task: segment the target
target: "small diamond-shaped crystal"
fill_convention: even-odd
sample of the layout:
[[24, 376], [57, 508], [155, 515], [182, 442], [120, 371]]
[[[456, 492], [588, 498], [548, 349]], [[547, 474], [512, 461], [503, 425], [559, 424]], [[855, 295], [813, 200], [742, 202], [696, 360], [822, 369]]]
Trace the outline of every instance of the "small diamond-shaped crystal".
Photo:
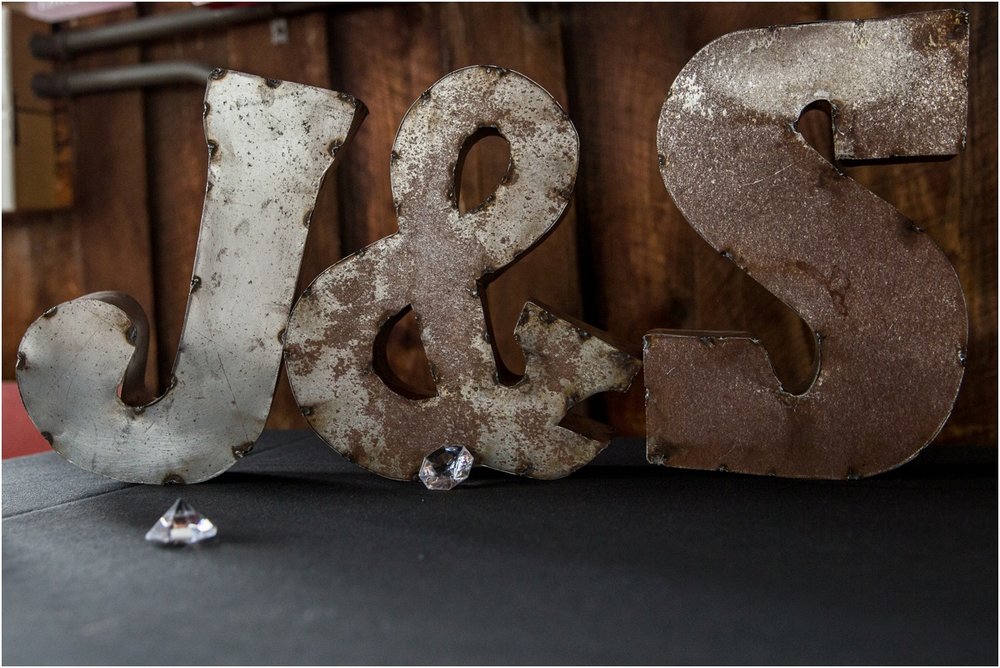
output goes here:
[[178, 498], [174, 503], [145, 535], [147, 541], [171, 545], [188, 545], [200, 542], [215, 537], [218, 530], [212, 521], [204, 517], [196, 510], [182, 499]]
[[420, 479], [429, 490], [450, 490], [468, 478], [473, 464], [473, 455], [462, 445], [446, 445], [436, 450], [425, 457], [419, 472]]

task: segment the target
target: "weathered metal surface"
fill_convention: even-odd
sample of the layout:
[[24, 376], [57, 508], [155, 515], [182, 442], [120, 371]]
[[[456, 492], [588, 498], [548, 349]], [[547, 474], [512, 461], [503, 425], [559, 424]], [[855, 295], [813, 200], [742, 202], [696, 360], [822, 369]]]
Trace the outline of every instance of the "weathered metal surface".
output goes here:
[[59, 305], [31, 324], [20, 345], [17, 377], [23, 399], [32, 420], [62, 456], [82, 468], [122, 481], [143, 483], [198, 482], [223, 472], [250, 449], [264, 427], [281, 361], [282, 342], [312, 210], [322, 179], [364, 114], [364, 105], [344, 94], [217, 69], [208, 85], [204, 110], [210, 158], [204, 208], [185, 322], [169, 388], [152, 401], [142, 385], [146, 351], [146, 319], [139, 304], [122, 293], [94, 293]]
[[[608, 436], [586, 421], [573, 425], [581, 434], [558, 425], [568, 410], [592, 393], [626, 389], [641, 363], [581, 324], [570, 323], [529, 302], [514, 334], [526, 353], [526, 375], [510, 387], [501, 382], [484, 313], [483, 282], [530, 248], [555, 225], [571, 197], [578, 161], [578, 136], [568, 116], [541, 87], [518, 73], [495, 67], [470, 67], [444, 77], [420, 97], [405, 115], [394, 143], [390, 166], [399, 230], [327, 269], [301, 296], [290, 317], [285, 354], [289, 380], [304, 415], [328, 444], [347, 458], [387, 478], [414, 479], [424, 456], [445, 444], [464, 444], [475, 455], [476, 464], [538, 478], [558, 478], [589, 462], [607, 444]], [[458, 210], [455, 173], [462, 147], [480, 128], [494, 128], [510, 143], [511, 165], [494, 194], [479, 207], [463, 214]], [[394, 377], [385, 360], [380, 333], [410, 306], [414, 310], [436, 387], [435, 397], [419, 398]]]
[[713, 246], [800, 314], [815, 333], [819, 358], [812, 386], [800, 396], [785, 392], [773, 374], [763, 348], [747, 334], [654, 331], [645, 337], [649, 461], [681, 467], [800, 477], [846, 478], [876, 474], [909, 460], [940, 431], [951, 410], [963, 375], [968, 322], [960, 283], [946, 257], [926, 234], [889, 205], [827, 163], [794, 128], [801, 111], [816, 100], [828, 100], [833, 110], [835, 155], [842, 160], [954, 154], [963, 148], [967, 104], [968, 26], [964, 12], [942, 11], [869, 21], [825, 23], [736, 32], [709, 44], [687, 64], [672, 87], [659, 119], [658, 146], [665, 185], [692, 226]]

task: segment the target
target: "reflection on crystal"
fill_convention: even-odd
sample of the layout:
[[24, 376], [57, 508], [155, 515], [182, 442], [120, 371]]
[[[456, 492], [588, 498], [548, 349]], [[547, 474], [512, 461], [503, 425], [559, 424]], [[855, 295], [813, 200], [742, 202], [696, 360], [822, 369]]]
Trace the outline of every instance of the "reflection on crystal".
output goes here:
[[216, 525], [179, 497], [167, 511], [145, 535], [147, 541], [170, 545], [191, 545], [215, 537], [217, 533]]
[[429, 490], [450, 490], [468, 478], [473, 464], [473, 455], [462, 445], [446, 445], [426, 456], [423, 461], [419, 474], [420, 479]]

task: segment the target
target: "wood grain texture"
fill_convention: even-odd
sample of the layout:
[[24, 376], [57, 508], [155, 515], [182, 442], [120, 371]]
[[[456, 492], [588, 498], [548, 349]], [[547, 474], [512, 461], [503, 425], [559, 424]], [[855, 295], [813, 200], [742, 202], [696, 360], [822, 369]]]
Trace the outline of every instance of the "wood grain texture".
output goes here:
[[[144, 60], [189, 59], [349, 92], [365, 102], [371, 113], [321, 193], [308, 243], [299, 289], [337, 259], [397, 230], [389, 185], [389, 154], [398, 124], [416, 96], [452, 69], [481, 62], [515, 69], [536, 80], [566, 107], [581, 136], [581, 160], [574, 205], [557, 231], [489, 287], [488, 296], [503, 359], [517, 371], [522, 359], [508, 338], [521, 303], [529, 296], [585, 320], [634, 345], [652, 328], [744, 329], [761, 337], [782, 380], [792, 387], [807, 380], [813, 353], [808, 331], [795, 314], [705, 244], [680, 216], [659, 176], [655, 145], [656, 120], [670, 85], [687, 60], [711, 40], [733, 30], [822, 19], [861, 19], [952, 6], [915, 4], [752, 4], [493, 5], [424, 4], [336, 6], [289, 18], [290, 43], [272, 46], [267, 22], [158, 41], [140, 49]], [[3, 216], [3, 377], [12, 378], [16, 345], [27, 325], [47, 307], [94, 289], [117, 288], [135, 295], [153, 316], [159, 343], [156, 365], [162, 379], [169, 372], [181, 328], [201, 210], [207, 159], [201, 116], [202, 88], [175, 85], [147, 91], [88, 96], [72, 102], [77, 171], [78, 207], [69, 213]], [[968, 5], [972, 27], [968, 148], [953, 160], [849, 167], [847, 173], [925, 228], [956, 266], [969, 305], [970, 337], [966, 375], [954, 414], [937, 442], [996, 444], [997, 368], [997, 20], [996, 5]], [[481, 198], [491, 191], [503, 166], [502, 152], [484, 146], [471, 152], [462, 180], [467, 199]], [[392, 332], [393, 364], [401, 376], [429, 383], [416, 330], [410, 317]], [[593, 407], [625, 434], [643, 434], [642, 377], [628, 394]], [[282, 379], [268, 427], [304, 426]], [[818, 110], [806, 113], [799, 126], [821, 151], [829, 138], [828, 119]], [[137, 61], [140, 50], [132, 47], [77, 60], [75, 67]], [[190, 5], [140, 5], [143, 14], [189, 10]], [[88, 21], [117, 21], [129, 18], [127, 11]]]
[[[580, 258], [585, 320], [627, 341], [637, 341], [652, 326], [687, 327], [693, 315], [692, 262], [688, 249], [699, 240], [674, 207], [658, 174], [655, 139], [656, 123], [668, 86], [686, 61], [682, 43], [672, 38], [681, 33], [676, 10], [668, 5], [643, 5], [624, 11], [617, 5], [575, 5], [567, 12], [565, 33], [570, 113], [581, 135], [581, 164], [575, 191], [580, 233]], [[627, 395], [607, 398], [607, 418], [621, 433], [642, 433], [644, 378], [640, 373]]]
[[[970, 338], [964, 391], [960, 393], [953, 416], [937, 441], [956, 444], [997, 442], [997, 324], [998, 320], [997, 301], [997, 142], [997, 68], [998, 62], [997, 41], [998, 9], [995, 3], [971, 5], [970, 109], [966, 151], [957, 158], [958, 179], [959, 233], [954, 246], [945, 247], [957, 269], [966, 296], [970, 320]], [[949, 218], [946, 224], [955, 225], [956, 218]]]
[[[74, 145], [74, 203], [71, 209], [59, 212], [3, 215], [3, 378], [12, 380], [17, 346], [27, 326], [47, 308], [90, 292], [101, 290], [118, 290], [131, 294], [149, 314], [154, 312], [155, 304], [152, 275], [146, 176], [146, 152], [141, 91], [131, 91], [81, 96], [69, 106]], [[139, 49], [128, 47], [74, 58], [71, 66], [82, 69], [138, 63]], [[88, 27], [127, 20], [136, 16], [134, 8], [75, 21], [71, 27]], [[156, 364], [147, 367], [147, 383], [156, 383]], [[150, 355], [155, 359], [158, 342], [153, 332]]]

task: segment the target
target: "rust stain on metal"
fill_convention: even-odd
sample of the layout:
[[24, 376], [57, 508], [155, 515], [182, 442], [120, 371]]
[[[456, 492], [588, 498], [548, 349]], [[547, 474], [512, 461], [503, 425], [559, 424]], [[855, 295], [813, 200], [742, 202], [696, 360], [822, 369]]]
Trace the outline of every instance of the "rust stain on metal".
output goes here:
[[747, 334], [657, 331], [644, 337], [649, 461], [678, 467], [772, 475], [841, 479], [872, 475], [908, 461], [937, 434], [951, 412], [962, 378], [968, 324], [964, 299], [955, 271], [935, 244], [894, 208], [839, 172], [808, 145], [794, 127], [803, 109], [818, 100], [828, 100], [833, 111], [835, 152], [839, 159], [950, 155], [963, 149], [967, 110], [968, 24], [964, 12], [940, 11], [871, 21], [812, 24], [731, 33], [705, 47], [681, 71], [662, 110], [657, 136], [663, 179], [676, 204], [701, 236], [797, 312], [816, 333], [818, 358], [812, 386], [800, 396], [783, 391], [761, 346]]
[[249, 442], [244, 444], [232, 447], [232, 452], [235, 459], [241, 459], [252, 451], [254, 444], [253, 442]]
[[[568, 202], [577, 168], [579, 146], [575, 128], [548, 93], [521, 74], [497, 68], [470, 67], [448, 75], [419, 97], [402, 120], [390, 157], [393, 198], [397, 209], [399, 231], [325, 270], [299, 299], [290, 318], [285, 351], [288, 376], [304, 416], [329, 445], [349, 459], [381, 475], [397, 479], [414, 479], [424, 456], [446, 443], [461, 443], [470, 449], [479, 465], [538, 478], [560, 478], [591, 460], [607, 443], [607, 435], [586, 423], [571, 430], [558, 425], [573, 403], [597, 392], [626, 389], [641, 363], [603, 340], [599, 333], [557, 318], [536, 304], [528, 303], [516, 331], [526, 358], [526, 375], [511, 387], [500, 383], [477, 281], [514, 261], [555, 225]], [[454, 198], [456, 160], [469, 137], [483, 128], [495, 128], [510, 144], [512, 174], [480, 208], [461, 214]], [[436, 385], [435, 396], [419, 398], [380, 361], [380, 332], [410, 308], [414, 311]]]
[[303, 220], [313, 208], [324, 175], [335, 160], [326, 152], [330, 143], [344, 145], [365, 114], [364, 106], [335, 92], [291, 83], [280, 84], [242, 73], [216, 70], [209, 81], [204, 108], [206, 136], [212, 157], [187, 312], [169, 389], [153, 399], [142, 383], [149, 329], [141, 306], [124, 293], [92, 293], [49, 310], [28, 329], [18, 351], [32, 362], [16, 373], [22, 396], [31, 419], [54, 435], [54, 449], [79, 467], [122, 481], [155, 484], [200, 482], [229, 468], [259, 436], [269, 410], [281, 360], [282, 344], [279, 334], [286, 326], [307, 233]]

